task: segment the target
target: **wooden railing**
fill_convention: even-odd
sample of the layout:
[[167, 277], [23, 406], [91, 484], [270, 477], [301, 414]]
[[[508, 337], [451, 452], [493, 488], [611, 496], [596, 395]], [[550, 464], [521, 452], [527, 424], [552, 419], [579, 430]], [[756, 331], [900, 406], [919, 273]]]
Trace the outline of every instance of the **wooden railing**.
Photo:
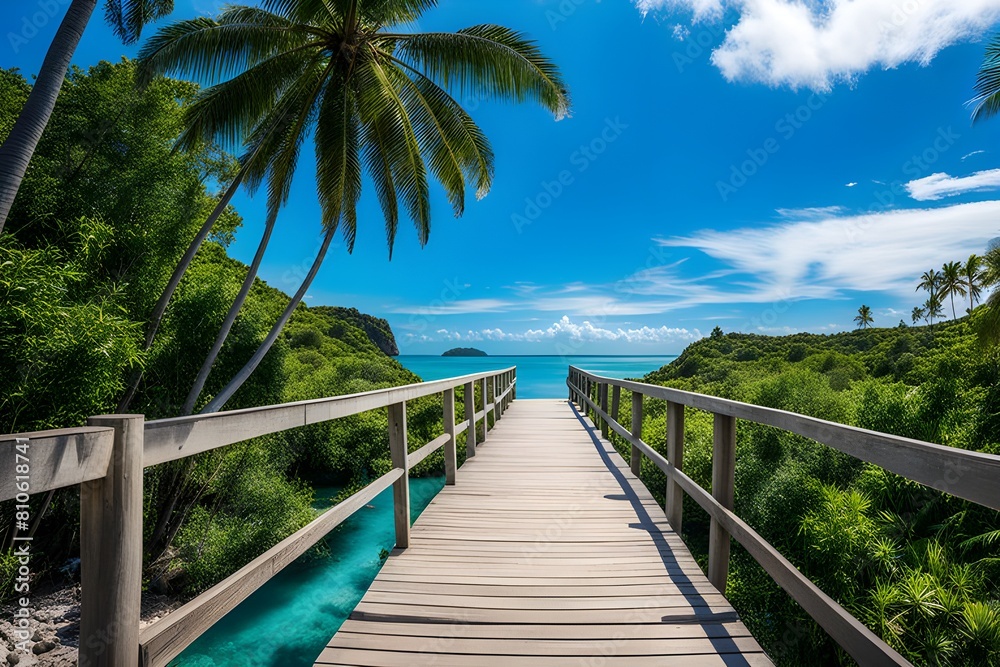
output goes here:
[[[507, 369], [351, 395], [281, 405], [146, 422], [142, 415], [115, 415], [90, 418], [88, 427], [0, 436], [0, 499], [26, 504], [29, 495], [76, 485], [81, 486], [81, 610], [79, 663], [82, 667], [163, 666], [248, 596], [384, 490], [394, 488], [396, 547], [407, 548], [410, 540], [409, 470], [443, 446], [447, 485], [455, 484], [457, 469], [456, 436], [467, 431], [467, 458], [476, 455], [478, 421], [482, 421], [482, 439], [487, 439], [490, 413], [495, 423], [516, 396], [516, 367]], [[188, 603], [140, 631], [142, 547], [143, 468], [181, 459], [253, 438], [383, 408], [388, 410], [389, 445], [393, 469]], [[444, 433], [412, 453], [408, 451], [406, 401], [442, 393]], [[464, 389], [465, 420], [456, 424], [454, 391], [460, 386]], [[478, 410], [474, 391], [478, 383], [481, 397]]]
[[[571, 366], [567, 382], [570, 400], [577, 402], [583, 412], [592, 416], [606, 438], [612, 430], [631, 445], [631, 471], [639, 477], [643, 454], [667, 475], [665, 512], [672, 529], [681, 534], [683, 493], [687, 493], [710, 517], [708, 578], [725, 595], [729, 566], [731, 537], [741, 544], [775, 581], [851, 656], [863, 667], [911, 664], [816, 586], [733, 511], [735, 485], [736, 419], [742, 419], [804, 436], [932, 488], [1000, 511], [1000, 456], [953, 448], [848, 426], [798, 414], [665, 387], [598, 376]], [[712, 490], [708, 492], [683, 473], [684, 449], [684, 422], [686, 406], [714, 414]], [[642, 438], [643, 400], [645, 396], [666, 400], [667, 431], [666, 458], [652, 449]], [[618, 422], [622, 388], [631, 392], [631, 429]]]

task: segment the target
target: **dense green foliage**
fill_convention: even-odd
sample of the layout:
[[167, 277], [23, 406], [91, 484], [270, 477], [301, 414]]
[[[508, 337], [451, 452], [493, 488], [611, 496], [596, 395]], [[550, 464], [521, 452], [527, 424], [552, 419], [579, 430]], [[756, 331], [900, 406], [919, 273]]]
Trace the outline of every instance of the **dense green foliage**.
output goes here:
[[[172, 269], [217, 200], [210, 187], [232, 177], [233, 160], [207, 144], [181, 152], [172, 148], [182, 128], [183, 110], [197, 90], [194, 85], [160, 78], [140, 94], [133, 87], [134, 66], [126, 61], [72, 71], [26, 177], [0, 245], [0, 433], [82, 425], [89, 415], [113, 412], [133, 368], [143, 367], [146, 377], [132, 408], [151, 419], [176, 415], [248, 268], [226, 256], [225, 247], [240, 227], [239, 214], [229, 209], [181, 284], [152, 349], [142, 353], [143, 326]], [[167, 537], [168, 549], [148, 554], [147, 581], [156, 588], [194, 593], [222, 578], [313, 518], [313, 485], [354, 486], [389, 469], [386, 415], [376, 412], [255, 440], [195, 458], [182, 487], [175, 483], [184, 464], [167, 464], [145, 472], [147, 541], [159, 527], [165, 503], [175, 495], [185, 518]], [[391, 331], [356, 311], [299, 307], [278, 343], [230, 405], [235, 408], [366, 391], [418, 381], [376, 345], [394, 345]], [[204, 391], [207, 400], [250, 357], [288, 302], [286, 295], [257, 281]], [[72, 489], [56, 493], [37, 534], [35, 572], [59, 578], [58, 567], [78, 553], [78, 492]], [[415, 448], [441, 432], [441, 400], [426, 399], [410, 403], [411, 439]], [[0, 131], [8, 130], [29, 85], [16, 72], [0, 71]], [[439, 457], [430, 457], [421, 469], [442, 465]], [[0, 593], [10, 590], [0, 571]], [[379, 329], [374, 341], [364, 325]], [[45, 498], [35, 497], [36, 510]]]
[[[995, 512], [930, 490], [807, 439], [769, 427], [739, 421], [735, 511], [824, 590], [917, 665], [960, 665], [969, 667], [1000, 664], [1000, 516]], [[982, 353], [968, 318], [930, 327], [877, 329], [827, 336], [804, 334], [782, 337], [717, 333], [690, 346], [677, 360], [646, 377], [645, 381], [801, 413], [876, 430], [991, 453], [1000, 451], [1000, 355]], [[780, 665], [827, 665], [851, 662], [745, 551], [734, 545], [728, 596], [767, 651]], [[706, 412], [687, 410], [684, 471], [705, 489], [711, 489], [712, 417]], [[701, 563], [707, 566], [708, 518], [689, 498], [685, 503], [684, 537]], [[665, 454], [665, 405], [653, 399], [645, 412], [644, 439]], [[665, 475], [646, 460], [642, 479], [662, 501]], [[622, 423], [630, 420], [625, 396]]]

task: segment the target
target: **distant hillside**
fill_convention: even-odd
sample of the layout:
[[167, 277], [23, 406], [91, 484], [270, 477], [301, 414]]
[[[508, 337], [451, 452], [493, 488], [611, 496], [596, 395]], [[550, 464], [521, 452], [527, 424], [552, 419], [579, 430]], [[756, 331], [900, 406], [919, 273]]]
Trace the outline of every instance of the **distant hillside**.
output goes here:
[[372, 342], [385, 354], [389, 356], [399, 356], [399, 350], [389, 323], [384, 319], [362, 313], [354, 308], [321, 306], [310, 309], [314, 312], [331, 315], [336, 318], [350, 323], [364, 331]]
[[454, 348], [443, 353], [442, 356], [447, 357], [484, 357], [488, 356], [486, 352], [473, 348]]

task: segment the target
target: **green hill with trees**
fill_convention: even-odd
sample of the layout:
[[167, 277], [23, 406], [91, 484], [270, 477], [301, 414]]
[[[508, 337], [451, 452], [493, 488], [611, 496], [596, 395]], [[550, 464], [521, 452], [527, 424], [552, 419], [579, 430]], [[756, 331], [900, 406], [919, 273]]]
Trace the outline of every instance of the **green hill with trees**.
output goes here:
[[[1000, 514], [928, 489], [809, 440], [765, 426], [739, 422], [735, 511], [816, 583], [916, 665], [1000, 665]], [[644, 381], [801, 413], [841, 423], [962, 448], [1000, 454], [1000, 354], [980, 348], [975, 324], [988, 313], [981, 307], [972, 316], [928, 326], [867, 329], [833, 335], [799, 334], [781, 337], [716, 332], [692, 345], [670, 364], [644, 377]], [[741, 548], [734, 545], [728, 596], [754, 634], [777, 663], [787, 666], [853, 664]], [[708, 413], [687, 410], [684, 471], [704, 488], [711, 489], [712, 419]], [[703, 566], [707, 566], [708, 516], [689, 499], [685, 503], [684, 537]], [[665, 404], [652, 399], [643, 428], [644, 439], [665, 454]], [[647, 487], [662, 498], [665, 476], [646, 459], [642, 473]], [[629, 423], [628, 400], [622, 400], [622, 423]]]

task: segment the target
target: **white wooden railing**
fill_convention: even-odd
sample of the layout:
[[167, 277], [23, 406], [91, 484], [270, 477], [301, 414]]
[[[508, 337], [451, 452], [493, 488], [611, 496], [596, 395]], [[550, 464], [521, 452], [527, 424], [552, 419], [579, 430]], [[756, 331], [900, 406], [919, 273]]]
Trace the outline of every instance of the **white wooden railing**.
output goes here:
[[[80, 484], [81, 502], [81, 580], [80, 667], [163, 666], [248, 596], [384, 490], [394, 488], [396, 548], [407, 548], [410, 540], [409, 470], [440, 448], [444, 448], [446, 484], [454, 484], [457, 472], [456, 436], [467, 431], [467, 458], [476, 455], [478, 422], [482, 421], [482, 440], [488, 435], [490, 414], [496, 422], [516, 396], [516, 367], [352, 395], [265, 407], [146, 422], [142, 415], [112, 415], [89, 418], [87, 427], [0, 436], [0, 501], [15, 499], [25, 505], [30, 495]], [[388, 410], [389, 443], [393, 469], [179, 609], [140, 630], [142, 547], [143, 470], [147, 467], [188, 457], [253, 438], [383, 408]], [[406, 401], [442, 393], [444, 434], [413, 452], [408, 452]], [[456, 424], [454, 391], [460, 387], [464, 390], [465, 420]], [[475, 388], [480, 385], [480, 407], [476, 407]]]
[[[1000, 511], [1000, 456], [959, 449], [853, 427], [785, 411], [660, 386], [599, 376], [571, 366], [567, 380], [570, 401], [575, 401], [583, 412], [592, 416], [606, 438], [612, 430], [631, 445], [631, 471], [639, 477], [643, 455], [667, 475], [665, 513], [672, 528], [680, 535], [682, 528], [682, 501], [685, 492], [710, 515], [708, 580], [722, 593], [726, 593], [731, 539], [735, 539], [794, 600], [862, 667], [911, 664], [827, 595], [732, 511], [734, 506], [737, 418], [774, 427], [809, 438], [932, 488]], [[683, 473], [685, 407], [699, 409], [714, 414], [712, 489], [708, 492]], [[642, 438], [644, 396], [666, 400], [667, 437], [665, 457], [648, 445]], [[631, 392], [631, 429], [618, 423], [622, 389]]]

